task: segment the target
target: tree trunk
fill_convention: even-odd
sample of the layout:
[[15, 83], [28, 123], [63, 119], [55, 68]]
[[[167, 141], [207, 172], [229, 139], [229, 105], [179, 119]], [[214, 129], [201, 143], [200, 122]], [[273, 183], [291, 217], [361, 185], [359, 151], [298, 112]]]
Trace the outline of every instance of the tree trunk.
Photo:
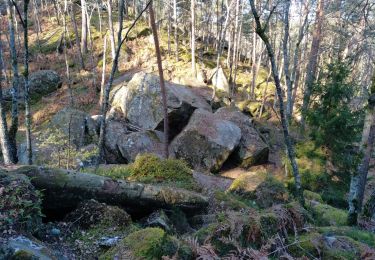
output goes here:
[[194, 77], [198, 76], [197, 75], [196, 67], [195, 54], [195, 0], [191, 0], [191, 46], [192, 64], [192, 72]]
[[79, 35], [76, 21], [75, 16], [75, 4], [71, 2], [70, 1], [71, 5], [71, 20], [72, 22], [75, 35], [75, 39], [77, 51], [80, 63], [81, 69], [85, 69], [84, 61], [83, 57], [80, 43], [80, 39]]
[[86, 4], [86, 0], [81, 0], [81, 17], [82, 21], [81, 26], [81, 48], [83, 53], [86, 54], [88, 50], [87, 41], [88, 34], [87, 29], [88, 31], [87, 24], [87, 15], [86, 8], [87, 8]]
[[161, 57], [157, 30], [154, 16], [153, 5], [152, 6], [153, 1], [151, 0], [151, 3], [149, 7], [150, 20], [152, 27], [153, 34], [156, 54], [159, 74], [160, 80], [160, 85], [162, 96], [163, 107], [164, 117], [164, 154], [165, 158], [169, 158], [168, 139], [169, 139], [168, 132], [168, 112], [167, 99], [163, 73], [162, 62]]
[[293, 66], [292, 73], [292, 81], [293, 91], [291, 103], [291, 109], [290, 113], [292, 116], [294, 108], [295, 100], [295, 99], [297, 95], [297, 91], [299, 86], [300, 76], [301, 64], [300, 66], [299, 62], [301, 59], [301, 55], [300, 46], [305, 34], [305, 29], [307, 25], [308, 19], [309, 9], [308, 11], [309, 2], [309, 0], [305, 5], [305, 11], [303, 23], [299, 29], [298, 39], [297, 40], [294, 52]]
[[290, 4], [291, 4], [290, 0], [286, 0], [285, 4], [284, 17], [284, 30], [283, 47], [284, 65], [284, 69], [285, 79], [287, 87], [287, 94], [286, 111], [286, 115], [288, 122], [290, 122], [292, 115], [291, 116], [292, 107], [291, 109], [292, 103], [292, 84], [290, 75], [289, 70], [290, 61], [288, 45], [289, 37], [289, 18]]
[[[358, 214], [361, 212], [365, 188], [367, 180], [367, 176], [369, 168], [370, 160], [374, 149], [375, 129], [375, 94], [371, 94], [373, 95], [369, 99], [369, 106], [366, 113], [365, 121], [362, 134], [362, 139], [360, 145], [360, 151], [363, 152], [363, 157], [357, 169], [357, 172], [352, 175], [351, 179], [349, 197], [348, 225], [357, 225], [357, 220]], [[375, 81], [373, 83], [375, 86]]]
[[363, 215], [367, 218], [369, 218], [375, 220], [375, 190], [373, 190], [372, 194], [371, 194], [369, 199], [365, 205], [364, 210], [364, 211]]
[[[257, 38], [257, 34], [255, 30], [255, 25], [256, 27], [255, 21], [253, 22], [254, 30], [252, 37], [252, 76], [251, 91], [250, 95], [253, 100], [255, 94], [254, 94], [256, 82], [257, 75], [256, 74], [256, 54]], [[256, 5], [256, 0], [253, 1], [255, 1], [254, 5]]]
[[179, 59], [179, 55], [178, 32], [178, 25], [177, 8], [177, 0], [174, 0], [174, 6], [173, 10], [174, 14], [174, 28], [175, 46], [175, 52], [176, 60], [178, 63]]
[[13, 75], [12, 86], [12, 98], [11, 119], [12, 117], [11, 125], [9, 129], [9, 144], [11, 148], [11, 159], [12, 163], [18, 163], [17, 149], [17, 145], [16, 138], [18, 130], [18, 118], [19, 110], [18, 112], [19, 90], [19, 76], [18, 67], [16, 46], [15, 39], [14, 22], [13, 24], [14, 19], [12, 9], [12, 3], [8, 0], [7, 12], [8, 12], [9, 36], [11, 59]]
[[266, 46], [271, 64], [272, 70], [279, 102], [279, 108], [285, 143], [288, 154], [289, 159], [292, 167], [296, 189], [297, 197], [302, 205], [304, 205], [303, 190], [301, 185], [301, 181], [297, 164], [295, 158], [295, 153], [292, 141], [289, 134], [288, 125], [284, 110], [284, 106], [280, 81], [274, 55], [274, 52], [270, 43], [268, 37], [265, 32], [265, 28], [261, 25], [260, 18], [255, 7], [254, 0], [250, 0], [251, 9], [253, 14], [256, 25], [256, 32], [263, 41]]
[[[0, 77], [0, 144], [4, 162], [5, 165], [13, 164], [12, 157], [12, 151], [9, 136], [7, 125], [6, 116], [6, 112], [4, 106], [2, 88], [2, 77]], [[2, 44], [0, 40], [0, 72], [4, 71], [3, 59]]]
[[23, 20], [24, 42], [24, 80], [25, 78], [24, 87], [25, 112], [26, 139], [27, 147], [27, 152], [28, 164], [31, 165], [32, 163], [32, 155], [31, 132], [31, 114], [30, 110], [29, 89], [29, 57], [28, 34], [28, 10], [29, 0], [24, 0], [24, 7], [23, 11], [24, 15]]
[[324, 11], [324, 0], [318, 0], [318, 6], [316, 16], [315, 27], [313, 33], [312, 45], [310, 53], [309, 61], [307, 66], [306, 73], [305, 90], [303, 99], [301, 123], [301, 130], [304, 131], [305, 125], [305, 118], [309, 104], [310, 100], [310, 96], [312, 91], [312, 87], [316, 76], [318, 64], [318, 58], [320, 46]]
[[208, 204], [208, 199], [200, 194], [186, 190], [146, 184], [116, 180], [106, 177], [91, 174], [72, 171], [34, 166], [22, 166], [15, 169], [13, 168], [7, 171], [3, 169], [0, 174], [12, 174], [23, 174], [27, 176], [36, 189], [41, 190], [43, 194], [43, 208], [47, 211], [51, 211], [66, 212], [77, 207], [80, 202], [85, 200], [94, 199], [111, 205], [115, 205], [140, 211], [150, 208], [167, 208], [176, 207], [190, 211], [204, 210]]
[[104, 89], [105, 85], [105, 81], [106, 65], [106, 60], [107, 42], [107, 33], [104, 38], [103, 49], [103, 58], [102, 73], [101, 84], [100, 93], [100, 97], [99, 102], [101, 108], [103, 105]]
[[112, 10], [112, 0], [108, 0], [107, 4], [108, 8], [108, 19], [109, 29], [110, 35], [109, 33], [110, 39], [111, 49], [112, 61], [116, 60], [115, 59], [116, 52], [115, 41], [115, 34], [113, 25]]

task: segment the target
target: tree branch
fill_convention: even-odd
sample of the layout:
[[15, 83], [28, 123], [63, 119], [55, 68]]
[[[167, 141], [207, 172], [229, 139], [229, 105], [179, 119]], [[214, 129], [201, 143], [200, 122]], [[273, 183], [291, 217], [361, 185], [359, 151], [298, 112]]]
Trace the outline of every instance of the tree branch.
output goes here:
[[23, 20], [22, 16], [17, 5], [14, 1], [15, 0], [11, 0], [12, 3], [15, 7], [19, 17], [21, 23], [23, 27], [24, 28], [25, 28], [25, 24]]

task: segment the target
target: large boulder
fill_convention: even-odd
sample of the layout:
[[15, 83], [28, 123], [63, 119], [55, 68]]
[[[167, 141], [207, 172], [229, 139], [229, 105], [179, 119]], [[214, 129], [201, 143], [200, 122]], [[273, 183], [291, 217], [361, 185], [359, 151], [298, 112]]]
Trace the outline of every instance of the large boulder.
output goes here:
[[122, 140], [129, 132], [126, 126], [125, 122], [120, 121], [116, 120], [107, 120], [106, 124], [105, 139], [105, 156], [107, 163], [126, 163], [126, 161], [122, 156], [118, 148], [119, 140]]
[[241, 138], [240, 143], [233, 155], [234, 160], [240, 163], [240, 166], [246, 168], [254, 165], [266, 163], [268, 160], [269, 149], [268, 145], [264, 142], [259, 133], [253, 124], [251, 119], [236, 108], [228, 107], [223, 107], [216, 111], [215, 114], [218, 118], [230, 121], [236, 124], [241, 130]]
[[77, 148], [89, 144], [97, 140], [97, 135], [96, 126], [94, 121], [91, 116], [84, 112], [71, 108], [64, 108], [54, 115], [51, 121], [52, 127], [58, 130], [70, 138], [71, 142], [76, 145]]
[[[159, 77], [151, 74], [147, 74], [143, 72], [136, 73], [131, 81], [119, 88], [115, 88], [117, 92], [113, 94], [112, 103], [112, 110], [116, 109], [121, 111], [130, 124], [134, 125], [142, 129], [148, 130], [163, 129], [163, 113], [162, 98]], [[211, 107], [202, 97], [195, 94], [187, 87], [169, 82], [165, 82], [167, 93], [168, 116], [170, 129], [170, 136], [171, 138], [180, 132], [186, 124], [194, 110], [198, 108], [211, 111]]]
[[[62, 84], [61, 78], [57, 72], [52, 70], [40, 70], [30, 74], [29, 79], [29, 86], [30, 96], [33, 98], [39, 98], [43, 96], [53, 92], [60, 88]], [[24, 78], [20, 76], [19, 82], [20, 80], [19, 89], [19, 102], [23, 104], [24, 86]], [[7, 89], [4, 93], [4, 100], [9, 102], [12, 98], [12, 94], [11, 89]]]
[[122, 157], [128, 162], [134, 162], [138, 154], [151, 153], [159, 156], [163, 156], [163, 133], [158, 131], [152, 130], [146, 130], [144, 131], [131, 133], [131, 134], [121, 136], [121, 139], [118, 140], [118, 148], [120, 152]]
[[240, 128], [230, 121], [220, 119], [212, 113], [198, 108], [192, 115], [188, 124], [184, 129], [173, 141], [170, 146], [171, 153], [177, 158], [185, 159], [194, 169], [199, 170], [217, 172], [238, 145], [241, 137], [241, 132]]

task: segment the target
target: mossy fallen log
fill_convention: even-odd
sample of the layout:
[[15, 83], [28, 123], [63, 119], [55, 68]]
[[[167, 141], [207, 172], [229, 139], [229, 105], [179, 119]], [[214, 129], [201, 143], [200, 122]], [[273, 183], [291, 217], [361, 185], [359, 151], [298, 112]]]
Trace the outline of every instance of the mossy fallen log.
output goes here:
[[170, 187], [154, 185], [123, 181], [88, 173], [43, 167], [35, 166], [18, 166], [16, 167], [1, 169], [8, 174], [23, 174], [29, 177], [35, 188], [42, 191], [43, 195], [43, 210], [53, 212], [66, 212], [76, 207], [78, 203], [85, 200], [92, 199], [112, 205], [116, 205], [135, 212], [145, 212], [150, 211], [156, 208], [168, 208], [177, 207], [183, 210], [187, 213], [192, 213], [203, 210], [208, 204], [208, 198], [200, 194], [187, 190]]

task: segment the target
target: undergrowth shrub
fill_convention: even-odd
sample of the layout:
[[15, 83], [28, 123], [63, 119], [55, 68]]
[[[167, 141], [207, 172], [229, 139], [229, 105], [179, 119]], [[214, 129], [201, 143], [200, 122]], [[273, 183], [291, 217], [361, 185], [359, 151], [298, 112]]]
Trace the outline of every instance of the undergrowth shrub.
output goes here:
[[0, 172], [0, 232], [10, 233], [13, 231], [22, 231], [31, 232], [35, 231], [41, 222], [42, 214], [41, 209], [42, 197], [40, 192], [34, 189], [28, 178], [22, 175], [16, 176], [10, 176]]

